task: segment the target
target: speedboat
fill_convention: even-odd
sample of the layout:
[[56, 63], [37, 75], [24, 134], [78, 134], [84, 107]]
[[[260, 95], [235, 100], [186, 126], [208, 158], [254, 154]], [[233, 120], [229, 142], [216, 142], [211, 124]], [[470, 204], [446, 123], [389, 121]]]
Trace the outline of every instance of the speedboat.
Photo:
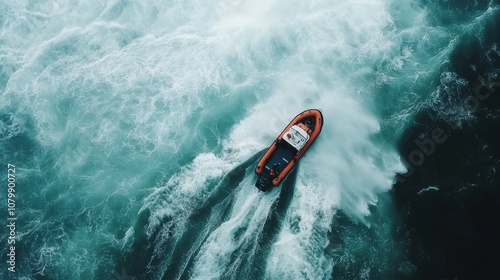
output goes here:
[[256, 187], [260, 190], [265, 192], [273, 187], [277, 187], [291, 171], [295, 166], [299, 160], [315, 140], [321, 131], [323, 123], [323, 116], [320, 110], [316, 109], [311, 109], [303, 112], [296, 116], [281, 133], [258, 162], [255, 172], [258, 176]]

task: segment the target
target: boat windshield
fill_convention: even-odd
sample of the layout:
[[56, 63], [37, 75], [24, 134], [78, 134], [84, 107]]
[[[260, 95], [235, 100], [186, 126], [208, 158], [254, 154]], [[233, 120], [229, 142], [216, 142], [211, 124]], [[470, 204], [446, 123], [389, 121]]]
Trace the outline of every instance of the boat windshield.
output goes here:
[[302, 149], [309, 139], [309, 135], [302, 129], [299, 126], [295, 125], [291, 127], [289, 131], [288, 131], [283, 135], [283, 139], [292, 146], [299, 151]]

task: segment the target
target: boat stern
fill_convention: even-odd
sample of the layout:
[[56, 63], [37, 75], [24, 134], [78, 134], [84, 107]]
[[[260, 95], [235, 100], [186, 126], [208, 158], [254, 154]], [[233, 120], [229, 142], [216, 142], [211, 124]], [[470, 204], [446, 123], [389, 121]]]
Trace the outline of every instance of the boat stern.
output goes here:
[[261, 191], [265, 192], [272, 188], [273, 187], [272, 182], [268, 179], [264, 177], [266, 176], [259, 176], [257, 181], [256, 182], [255, 186]]

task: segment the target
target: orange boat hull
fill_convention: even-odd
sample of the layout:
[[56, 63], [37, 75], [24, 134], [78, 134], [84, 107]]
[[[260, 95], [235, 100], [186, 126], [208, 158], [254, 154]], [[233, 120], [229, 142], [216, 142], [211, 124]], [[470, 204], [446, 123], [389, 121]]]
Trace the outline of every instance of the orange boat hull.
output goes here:
[[296, 165], [298, 161], [308, 149], [320, 133], [323, 125], [323, 117], [321, 111], [316, 109], [311, 109], [303, 112], [296, 116], [280, 134], [262, 157], [258, 163], [254, 173], [260, 176], [255, 186], [264, 192], [274, 186], [278, 186]]

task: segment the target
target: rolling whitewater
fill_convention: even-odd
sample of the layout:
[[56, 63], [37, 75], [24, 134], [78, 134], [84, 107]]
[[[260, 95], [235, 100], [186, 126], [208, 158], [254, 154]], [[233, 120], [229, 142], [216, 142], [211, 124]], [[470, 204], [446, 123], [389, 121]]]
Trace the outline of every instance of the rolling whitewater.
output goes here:
[[[499, 275], [500, 165], [500, 3], [496, 1], [359, 0], [319, 1], [123, 1], [25, 1], [3, 0], [0, 9], [0, 150], [2, 159], [0, 216], [3, 222], [0, 279], [487, 279]], [[321, 133], [279, 185], [259, 193], [255, 171], [261, 158], [292, 119], [309, 108], [321, 108]]]

